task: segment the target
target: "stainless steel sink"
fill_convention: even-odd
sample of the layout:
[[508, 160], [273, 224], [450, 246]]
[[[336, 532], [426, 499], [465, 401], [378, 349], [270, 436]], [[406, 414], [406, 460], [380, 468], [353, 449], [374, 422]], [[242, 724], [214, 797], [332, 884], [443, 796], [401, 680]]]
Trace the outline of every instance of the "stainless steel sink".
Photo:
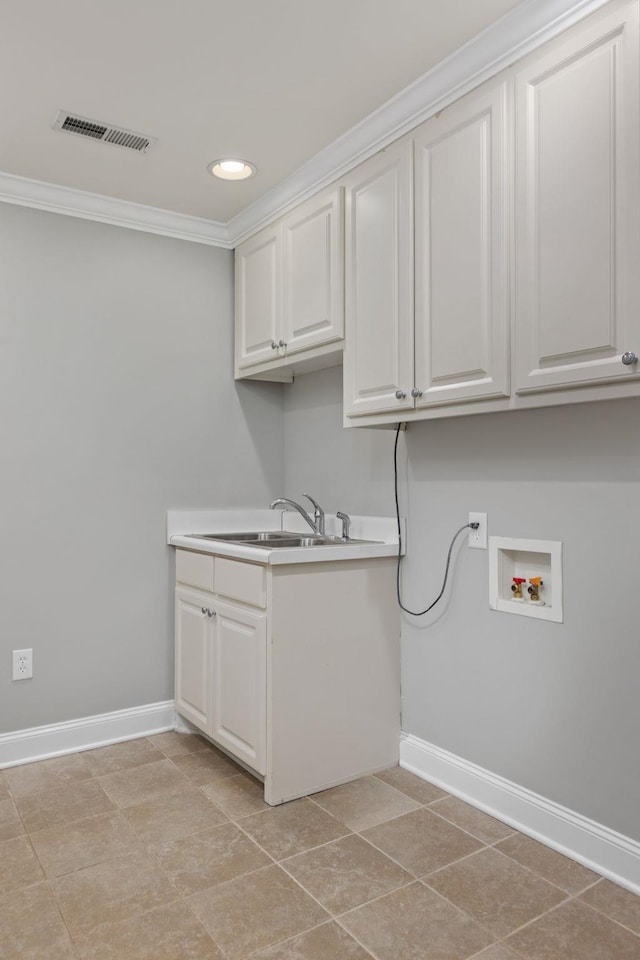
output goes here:
[[261, 531], [259, 532], [227, 533], [212, 533], [192, 534], [187, 536], [197, 537], [203, 539], [212, 539], [233, 542], [264, 541], [275, 539], [288, 538], [296, 535], [290, 533], [275, 531]]
[[266, 549], [281, 548], [292, 548], [326, 546], [346, 546], [350, 544], [381, 542], [377, 541], [350, 540], [346, 541], [338, 538], [315, 535], [298, 535], [292, 532], [262, 531], [260, 532], [236, 533], [210, 533], [192, 534], [187, 536], [199, 539], [215, 540]]

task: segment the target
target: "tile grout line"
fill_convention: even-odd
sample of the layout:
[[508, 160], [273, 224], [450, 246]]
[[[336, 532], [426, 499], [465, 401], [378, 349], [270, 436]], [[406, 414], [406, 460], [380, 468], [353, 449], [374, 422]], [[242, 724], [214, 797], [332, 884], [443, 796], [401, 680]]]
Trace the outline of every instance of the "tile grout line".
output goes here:
[[594, 906], [585, 901], [580, 899], [581, 895], [586, 891], [581, 891], [581, 893], [574, 896], [572, 899], [576, 900], [584, 906], [595, 913], [606, 918], [613, 923], [628, 931], [640, 940], [640, 932], [635, 930], [618, 920]]
[[[519, 833], [519, 831], [515, 830], [505, 836], [492, 841], [487, 841], [473, 833], [468, 829], [459, 825], [459, 824], [440, 813], [431, 806], [429, 808], [432, 813], [450, 825], [455, 827], [474, 839], [479, 841], [485, 844], [485, 846], [493, 846]], [[435, 801], [434, 804], [436, 804], [441, 801]], [[496, 820], [498, 818], [490, 818]], [[496, 821], [501, 823], [504, 821]]]
[[[264, 870], [272, 866], [280, 867], [287, 876], [302, 890], [304, 894], [308, 896], [327, 914], [327, 918], [321, 923], [313, 926], [297, 933], [285, 940], [270, 944], [265, 947], [261, 947], [247, 956], [247, 960], [252, 956], [254, 956], [260, 951], [269, 947], [280, 945], [320, 927], [326, 925], [331, 922], [338, 923], [337, 919], [337, 915], [332, 914], [317, 898], [314, 894], [309, 891], [297, 878], [291, 875], [283, 864], [294, 857], [311, 851], [307, 850], [302, 851], [298, 854], [294, 854], [280, 861], [275, 860], [253, 837], [245, 831], [239, 823], [236, 824], [248, 838], [253, 842], [268, 856], [272, 859], [273, 863], [260, 869]], [[312, 850], [317, 850], [350, 836], [355, 836], [359, 835], [355, 831], [351, 831], [344, 836], [309, 849]], [[357, 938], [340, 924], [338, 924], [342, 930], [356, 942], [371, 956], [376, 960], [380, 960], [372, 952], [363, 946]], [[407, 886], [417, 881], [413, 879], [408, 883], [401, 886]], [[402, 887], [398, 887], [391, 891], [386, 892], [394, 892]], [[323, 808], [316, 805], [326, 813]], [[245, 874], [242, 876], [247, 876], [250, 874]], [[365, 904], [361, 904], [357, 906], [362, 906]], [[365, 901], [367, 903], [372, 901]], [[358, 909], [356, 907], [351, 909]], [[254, 873], [259, 871], [253, 871]]]
[[80, 954], [73, 937], [64, 917], [61, 912], [58, 902], [49, 883], [49, 879], [47, 875], [43, 864], [39, 856], [32, 839], [31, 832], [28, 830], [21, 813], [17, 805], [9, 784], [4, 780], [23, 827], [24, 833], [20, 836], [26, 839], [42, 873], [42, 879], [35, 882], [24, 887], [20, 888], [21, 891], [42, 883], [46, 884], [46, 889], [50, 898], [66, 932], [73, 950], [79, 960], [80, 960]]
[[[434, 887], [429, 884], [429, 877], [437, 873], [442, 872], [455, 864], [450, 864], [420, 878], [419, 882], [423, 884], [439, 896], [493, 936], [497, 934], [483, 921], [475, 917], [446, 896]], [[570, 902], [574, 897], [570, 894], [556, 887], [564, 895], [564, 899], [558, 903], [532, 918], [525, 923], [503, 935], [498, 935], [498, 939], [495, 943], [500, 943], [504, 941], [515, 933], [546, 916], [549, 913]], [[483, 851], [478, 850], [456, 861], [458, 863], [477, 855]], [[529, 870], [528, 872], [539, 879], [543, 879], [536, 874]], [[485, 849], [489, 849], [488, 845]]]
[[[182, 902], [186, 908], [207, 937], [209, 937], [221, 954], [224, 960], [229, 960], [228, 956], [216, 939], [205, 926], [201, 919], [196, 915], [195, 911], [189, 903], [186, 897], [164, 870], [156, 855], [152, 851], [149, 846], [140, 835], [133, 824], [128, 823], [147, 854], [163, 877], [176, 892], [178, 899], [169, 903]], [[200, 790], [200, 785], [193, 784], [198, 788], [200, 793], [204, 796], [221, 815], [226, 816], [215, 803]], [[149, 910], [126, 919], [135, 919], [151, 912], [158, 907], [154, 907]], [[187, 782], [191, 782], [168, 757], [165, 758], [171, 761], [173, 766]], [[183, 755], [192, 755], [201, 751], [193, 751]], [[202, 830], [186, 836], [193, 836]], [[225, 826], [224, 822], [216, 826]], [[208, 749], [203, 744], [202, 750]]]
[[[127, 820], [127, 822], [143, 847], [147, 856], [151, 859], [163, 877], [177, 893], [177, 899], [169, 902], [173, 903], [182, 902], [186, 908], [207, 937], [209, 937], [224, 959], [228, 960], [228, 956], [219, 943], [197, 915], [194, 909], [188, 901], [187, 895], [182, 893], [164, 870], [156, 855], [135, 828], [135, 826]], [[169, 757], [158, 747], [164, 758], [170, 761], [174, 769], [184, 778], [186, 782], [192, 784], [199, 792], [225, 820], [215, 826], [223, 826], [234, 821], [201, 789], [203, 785], [195, 783], [181, 771], [178, 765], [174, 763], [174, 757]], [[201, 749], [174, 755], [180, 757], [196, 755], [209, 749], [206, 744], [202, 744]], [[125, 919], [129, 920], [139, 918], [158, 908], [154, 907], [149, 910]], [[205, 830], [199, 830], [180, 839], [186, 839], [212, 828], [205, 828]], [[120, 808], [116, 802], [117, 811], [124, 816], [123, 811], [128, 808]], [[239, 774], [231, 774], [230, 778], [219, 778], [228, 779]]]
[[[550, 914], [555, 912], [573, 902], [579, 902], [610, 921], [633, 934], [640, 940], [640, 935], [623, 924], [621, 924], [608, 914], [604, 914], [600, 911], [594, 910], [590, 905], [578, 899], [586, 890], [582, 890], [575, 894], [567, 894], [566, 899], [552, 907], [518, 927], [503, 936], [500, 942], [504, 942], [507, 947], [519, 955], [524, 956], [510, 944], [507, 944], [507, 940], [514, 935], [531, 926]], [[597, 884], [595, 883], [584, 889], [590, 889]]]
[[485, 850], [492, 849], [497, 853], [519, 867], [526, 871], [534, 877], [542, 881], [562, 893], [565, 900], [574, 898], [574, 894], [568, 891], [544, 877], [540, 874], [501, 851], [496, 849], [494, 845], [486, 845], [483, 849], [477, 850], [451, 863], [439, 868], [420, 878], [422, 880], [426, 880], [437, 873], [442, 872], [457, 863], [481, 853]]
[[603, 878], [599, 877], [597, 881], [574, 893], [565, 889], [558, 884], [539, 873], [532, 868], [522, 863], [501, 850], [494, 847], [499, 854], [516, 864], [531, 874], [547, 883], [564, 894], [565, 900], [572, 899], [580, 895]]
[[[427, 874], [419, 875], [412, 874], [411, 870], [402, 864], [396, 859], [373, 842], [373, 840], [358, 833], [357, 835], [370, 844], [373, 848], [387, 857], [400, 867], [414, 876], [414, 879], [421, 882], [424, 878], [456, 864], [482, 852], [483, 850], [488, 849], [488, 845], [484, 845], [479, 848], [453, 860], [443, 866], [439, 867]], [[375, 826], [380, 826], [383, 824], [379, 824]], [[383, 823], [391, 822], [390, 820]], [[365, 829], [373, 829], [369, 827]]]
[[[601, 882], [605, 878], [601, 876], [596, 880], [574, 893], [567, 890], [545, 876], [501, 850], [497, 848], [497, 844], [503, 841], [497, 841], [494, 843], [486, 844], [484, 849], [494, 849], [497, 853], [511, 861], [538, 879], [543, 881], [556, 889], [565, 896], [565, 901], [576, 898], [580, 896], [589, 889]], [[420, 880], [427, 882], [429, 877], [435, 874], [445, 870], [449, 867], [464, 860], [481, 853], [483, 850], [479, 849], [461, 858], [420, 877]]]
[[[97, 925], [88, 936], [91, 936], [98, 929], [110, 923], [118, 923], [136, 919], [152, 912], [160, 906], [167, 906], [174, 903], [183, 902], [196, 922], [202, 929], [220, 951], [225, 959], [228, 960], [227, 956], [215, 939], [204, 926], [191, 907], [186, 900], [186, 898], [176, 886], [169, 876], [165, 872], [155, 856], [133, 825], [125, 817], [123, 811], [127, 809], [126, 807], [121, 807], [111, 797], [100, 783], [99, 785], [116, 809], [108, 813], [113, 815], [117, 814], [121, 816], [130, 827], [143, 847], [145, 854], [155, 865], [160, 872], [162, 876], [176, 893], [176, 899], [173, 899], [164, 904], [155, 906], [118, 921], [106, 921]], [[34, 848], [34, 852], [43, 871], [48, 890], [70, 938], [74, 950], [79, 957], [79, 950], [78, 941], [72, 934], [62, 914], [56, 897], [39, 857]], [[123, 773], [136, 770], [155, 762], [160, 761], [155, 759], [144, 763], [129, 767], [123, 767], [110, 773]], [[104, 814], [99, 814], [92, 817], [84, 817], [59, 825], [63, 827], [90, 819]], [[123, 858], [119, 857], [110, 857], [87, 866], [96, 866]], [[90, 779], [99, 780], [101, 776], [108, 776], [112, 774], [105, 774], [97, 775], [91, 774]], [[173, 764], [176, 770], [184, 778], [186, 782], [192, 782], [180, 771], [178, 767]], [[214, 802], [210, 798], [206, 798], [215, 808], [219, 810]], [[72, 873], [76, 873], [80, 870], [75, 870], [63, 875], [68, 876]], [[160, 751], [163, 759], [171, 759]], [[27, 835], [32, 846], [31, 835], [27, 830]], [[139, 738], [146, 740], [149, 738]], [[203, 746], [203, 750], [207, 748]], [[219, 811], [223, 816], [222, 811]]]
[[[255, 811], [235, 820], [223, 811], [213, 799], [206, 794], [202, 788], [205, 784], [197, 783], [187, 776], [174, 761], [173, 757], [166, 756], [160, 748], [157, 748], [161, 756], [144, 762], [133, 767], [125, 767], [112, 773], [122, 773], [139, 769], [161, 759], [167, 759], [187, 783], [192, 783], [206, 799], [225, 819], [222, 823], [215, 825], [221, 827], [231, 822], [253, 844], [268, 857], [271, 862], [255, 871], [249, 871], [225, 883], [268, 869], [274, 865], [281, 867], [286, 876], [290, 879], [327, 914], [327, 918], [322, 922], [297, 933], [283, 941], [278, 941], [279, 944], [288, 942], [305, 933], [334, 922], [350, 937], [362, 947], [368, 955], [375, 956], [368, 947], [363, 944], [348, 930], [341, 924], [340, 919], [350, 913], [375, 902], [396, 892], [418, 883], [426, 887], [461, 913], [483, 929], [493, 938], [497, 935], [486, 927], [483, 923], [472, 916], [452, 901], [429, 885], [429, 877], [441, 872], [456, 864], [478, 854], [487, 849], [492, 849], [527, 872], [555, 889], [563, 895], [563, 899], [557, 904], [496, 940], [473, 957], [479, 957], [483, 951], [500, 943], [519, 956], [523, 956], [511, 944], [507, 944], [507, 939], [524, 929], [538, 922], [543, 918], [572, 902], [577, 901], [594, 913], [607, 919], [612, 923], [626, 931], [636, 938], [640, 937], [639, 933], [616, 919], [608, 913], [578, 898], [603, 881], [603, 876], [597, 875], [595, 880], [580, 890], [572, 894], [533, 869], [521, 863], [501, 850], [497, 849], [497, 845], [512, 836], [517, 835], [520, 831], [515, 831], [507, 836], [490, 842], [484, 841], [434, 810], [432, 811], [442, 820], [481, 844], [480, 848], [433, 871], [420, 877], [414, 877], [409, 881], [349, 909], [340, 914], [332, 915], [315, 896], [306, 889], [302, 883], [289, 873], [285, 863], [295, 857], [341, 841], [350, 836], [357, 836], [387, 859], [406, 872], [410, 873], [404, 866], [383, 850], [379, 848], [359, 831], [351, 828], [310, 796], [303, 798], [309, 800], [325, 814], [333, 818], [348, 831], [342, 836], [318, 845], [290, 855], [279, 860], [274, 857], [252, 837], [242, 825], [241, 822], [266, 811]], [[127, 822], [143, 847], [145, 854], [153, 863], [160, 873], [177, 895], [176, 900], [168, 901], [172, 903], [183, 902], [196, 921], [220, 951], [224, 958], [228, 956], [197, 916], [188, 901], [186, 894], [182, 894], [175, 884], [163, 869], [156, 856], [149, 848], [146, 842], [138, 833], [133, 825]], [[79, 956], [79, 948], [76, 941], [72, 936], [61, 912], [40, 858], [34, 846], [32, 836], [42, 831], [30, 831], [27, 827], [7, 781], [2, 777], [10, 797], [15, 806], [26, 837], [30, 847], [43, 873], [45, 883], [72, 943], [75, 953]], [[55, 826], [65, 827], [101, 816], [118, 815], [125, 818], [124, 811], [128, 808], [119, 806], [109, 795], [99, 782], [101, 776], [109, 776], [105, 774], [98, 776], [91, 773], [89, 777], [75, 781], [66, 781], [49, 789], [55, 789], [75, 783], [89, 782], [95, 780], [113, 805], [114, 809], [98, 814], [93, 814], [88, 817], [81, 817]], [[361, 828], [365, 831], [391, 822], [416, 811], [408, 811], [375, 824]], [[414, 800], [419, 805], [414, 809], [432, 809], [433, 805], [447, 798], [442, 797], [425, 804], [421, 804]], [[195, 756], [207, 750], [207, 745], [203, 744], [200, 750], [186, 752], [177, 756]], [[245, 771], [239, 770], [237, 774], [232, 774], [228, 777], [221, 777], [209, 782], [219, 782], [244, 775]], [[157, 905], [132, 917], [123, 918], [129, 920], [144, 916], [159, 907]], [[413, 798], [382, 780], [380, 781], [399, 794], [413, 801]], [[187, 839], [214, 828], [209, 827], [202, 830], [197, 830], [183, 838], [177, 839]], [[266, 947], [261, 947], [245, 957], [254, 956]], [[104, 863], [117, 858], [110, 857], [98, 863]], [[34, 791], [33, 795], [44, 793], [49, 791]], [[28, 889], [36, 884], [30, 884], [21, 889]], [[214, 883], [213, 888], [223, 885]], [[269, 943], [268, 947], [278, 945]], [[45, 826], [42, 830], [51, 829]], [[149, 738], [140, 738], [141, 741]], [[71, 873], [79, 871], [68, 871]], [[40, 880], [35, 883], [44, 882]]]
[[[396, 893], [400, 890], [405, 890], [416, 884], [421, 884], [421, 880], [415, 879], [391, 891], [390, 891], [334, 917], [335, 922], [361, 946], [368, 952], [372, 952], [370, 948], [365, 946], [342, 922], [343, 918], [365, 906], [369, 906], [388, 896]], [[454, 907], [456, 911], [469, 919], [484, 930], [483, 925], [478, 923], [475, 919], [454, 904], [452, 904], [434, 890], [430, 891], [438, 896], [450, 905]], [[482, 948], [484, 950], [496, 945], [497, 940]], [[494, 936], [492, 931], [486, 930], [490, 935]], [[379, 960], [376, 954], [371, 954]]]

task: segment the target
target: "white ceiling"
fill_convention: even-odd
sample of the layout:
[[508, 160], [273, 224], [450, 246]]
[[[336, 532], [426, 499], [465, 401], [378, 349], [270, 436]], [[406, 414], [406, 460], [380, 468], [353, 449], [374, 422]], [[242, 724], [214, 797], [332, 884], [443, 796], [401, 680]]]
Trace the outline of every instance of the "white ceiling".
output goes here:
[[[224, 0], [0, 0], [0, 171], [225, 223], [492, 22], [516, 6], [519, 0], [248, 0], [235, 5]], [[60, 109], [159, 138], [158, 144], [146, 155], [52, 130], [50, 126]], [[207, 163], [226, 154], [252, 160], [260, 171], [253, 180], [231, 183], [217, 182], [206, 170]]]

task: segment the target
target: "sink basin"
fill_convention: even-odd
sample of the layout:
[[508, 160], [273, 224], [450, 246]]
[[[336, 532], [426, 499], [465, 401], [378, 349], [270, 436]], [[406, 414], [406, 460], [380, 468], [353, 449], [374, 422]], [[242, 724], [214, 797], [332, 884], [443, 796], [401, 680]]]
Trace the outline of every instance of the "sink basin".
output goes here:
[[338, 538], [315, 535], [300, 535], [292, 532], [280, 531], [263, 531], [261, 532], [235, 533], [213, 533], [191, 534], [187, 536], [199, 539], [214, 540], [266, 549], [312, 547], [329, 545], [336, 546], [379, 541], [348, 540], [344, 541]]
[[259, 532], [227, 533], [214, 533], [192, 534], [187, 536], [197, 537], [203, 539], [212, 539], [233, 542], [263, 541], [287, 538], [295, 535], [290, 533], [275, 531], [263, 531]]

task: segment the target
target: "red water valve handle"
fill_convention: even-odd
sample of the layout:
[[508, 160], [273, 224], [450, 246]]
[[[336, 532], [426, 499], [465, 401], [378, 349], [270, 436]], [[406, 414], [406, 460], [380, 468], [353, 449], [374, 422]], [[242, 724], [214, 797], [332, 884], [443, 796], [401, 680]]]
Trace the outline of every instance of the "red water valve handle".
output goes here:
[[525, 583], [526, 582], [526, 578], [513, 577], [512, 579], [514, 583], [519, 584]]

